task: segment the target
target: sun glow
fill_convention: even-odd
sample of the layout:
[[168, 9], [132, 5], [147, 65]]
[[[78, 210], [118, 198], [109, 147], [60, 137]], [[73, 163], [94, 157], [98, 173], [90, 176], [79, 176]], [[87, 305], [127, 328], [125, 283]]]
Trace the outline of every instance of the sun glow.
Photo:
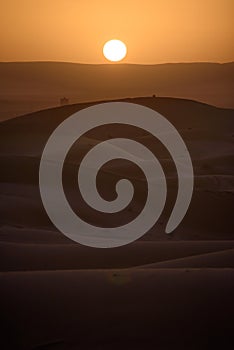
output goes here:
[[106, 59], [113, 62], [117, 62], [120, 61], [126, 56], [127, 50], [126, 46], [122, 41], [118, 40], [114, 39], [116, 40], [111, 40], [105, 43], [104, 47], [103, 48], [103, 53]]

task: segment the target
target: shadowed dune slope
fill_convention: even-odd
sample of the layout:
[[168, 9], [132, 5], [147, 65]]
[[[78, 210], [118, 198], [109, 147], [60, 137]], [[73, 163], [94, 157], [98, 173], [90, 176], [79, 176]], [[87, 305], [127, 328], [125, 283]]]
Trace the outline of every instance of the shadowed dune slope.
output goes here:
[[181, 133], [189, 150], [194, 167], [195, 185], [192, 201], [186, 217], [172, 235], [165, 235], [165, 226], [175, 201], [177, 190], [177, 176], [173, 160], [163, 146], [149, 134], [138, 129], [119, 126], [99, 128], [84, 135], [71, 149], [65, 163], [63, 183], [67, 198], [74, 211], [81, 214], [94, 225], [106, 224], [116, 226], [132, 219], [139, 213], [145, 202], [146, 182], [139, 169], [124, 161], [110, 162], [101, 169], [97, 182], [101, 195], [108, 200], [113, 199], [114, 185], [118, 179], [125, 177], [132, 181], [136, 193], [128, 208], [118, 216], [104, 218], [87, 206], [80, 196], [77, 184], [77, 171], [83, 156], [99, 141], [116, 137], [128, 137], [143, 143], [157, 156], [166, 174], [168, 193], [166, 207], [156, 225], [140, 240], [129, 245], [112, 249], [98, 249], [86, 247], [73, 242], [57, 231], [48, 218], [41, 202], [38, 183], [38, 172], [41, 153], [50, 134], [61, 122], [73, 113], [92, 104], [79, 104], [41, 111], [0, 123], [1, 156], [0, 189], [0, 262], [1, 266], [0, 281], [0, 318], [2, 334], [0, 344], [3, 349], [30, 350], [34, 349], [83, 350], [107, 350], [111, 349], [160, 350], [182, 349], [198, 350], [219, 349], [232, 350], [234, 342], [233, 331], [234, 251], [233, 228], [233, 169], [234, 111], [217, 108], [192, 101], [166, 98], [139, 98], [124, 100], [151, 107], [169, 119]]
[[[121, 178], [126, 177], [132, 181], [136, 191], [136, 195], [126, 210], [119, 215], [108, 216], [104, 218], [85, 204], [80, 195], [76, 179], [78, 168], [83, 156], [95, 145], [102, 140], [117, 137], [124, 137], [131, 138], [143, 144], [151, 150], [160, 161], [166, 174], [168, 189], [168, 195], [166, 207], [156, 225], [141, 239], [145, 240], [191, 239], [196, 240], [233, 239], [233, 226], [234, 152], [234, 115], [233, 110], [222, 109], [188, 100], [165, 98], [138, 98], [122, 100], [127, 102], [136, 103], [147, 106], [159, 112], [171, 121], [181, 134], [189, 150], [194, 167], [195, 183], [193, 198], [188, 212], [180, 226], [169, 236], [164, 234], [166, 224], [175, 201], [177, 190], [177, 175], [173, 160], [164, 146], [152, 137], [152, 135], [140, 129], [118, 125], [100, 127], [89, 132], [73, 145], [66, 160], [64, 168], [64, 186], [68, 200], [75, 212], [79, 212], [91, 223], [101, 227], [103, 223], [112, 226], [117, 226], [125, 223], [137, 216], [143, 207], [146, 197], [146, 183], [143, 175], [138, 169], [128, 162], [111, 162], [102, 167], [97, 180], [103, 197], [112, 200], [116, 181]], [[0, 160], [1, 164], [0, 185], [1, 207], [2, 213], [1, 224], [8, 226], [18, 226], [22, 228], [42, 228], [48, 231], [54, 230], [43, 208], [40, 197], [38, 183], [38, 173], [40, 158], [47, 140], [52, 132], [62, 121], [75, 112], [93, 104], [79, 104], [41, 111], [0, 123], [1, 151]]]
[[142, 350], [165, 349], [163, 350], [178, 349], [204, 350], [216, 348], [231, 350], [233, 343], [233, 296], [234, 280], [233, 269], [193, 269], [188, 272], [183, 269], [160, 269], [136, 270], [132, 269], [123, 271], [114, 270], [102, 271], [66, 271], [16, 272], [0, 274], [1, 289], [0, 293], [2, 328], [3, 333], [2, 342], [15, 349], [61, 349], [65, 350], [76, 349], [95, 350], [102, 349], [106, 350], [124, 348]]

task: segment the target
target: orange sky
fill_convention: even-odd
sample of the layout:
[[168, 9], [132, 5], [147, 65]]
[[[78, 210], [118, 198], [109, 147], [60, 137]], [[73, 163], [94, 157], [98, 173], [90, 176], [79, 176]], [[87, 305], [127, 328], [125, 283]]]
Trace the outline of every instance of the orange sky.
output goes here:
[[8, 0], [0, 2], [0, 40], [1, 44], [0, 61], [40, 60], [59, 61], [67, 61], [87, 63], [107, 63], [102, 54], [102, 47], [106, 40], [116, 38], [124, 41], [128, 48], [128, 54], [123, 62], [148, 64], [170, 62], [208, 61], [221, 62], [234, 61], [234, 31], [232, 23], [234, 11], [234, 0], [122, 0], [116, 1], [106, 0]]

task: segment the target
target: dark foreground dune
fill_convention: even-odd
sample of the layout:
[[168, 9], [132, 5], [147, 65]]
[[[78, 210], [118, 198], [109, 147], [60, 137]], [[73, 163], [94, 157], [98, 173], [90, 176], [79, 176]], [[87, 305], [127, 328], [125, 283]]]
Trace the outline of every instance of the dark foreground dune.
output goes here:
[[[233, 240], [233, 222], [234, 156], [234, 110], [217, 108], [192, 101], [168, 98], [136, 98], [123, 101], [144, 105], [161, 113], [177, 128], [186, 143], [193, 163], [195, 182], [193, 197], [190, 207], [182, 223], [169, 238], [187, 240]], [[38, 178], [40, 158], [45, 145], [53, 130], [65, 119], [78, 110], [88, 107], [93, 104], [79, 104], [42, 111], [0, 123], [1, 150], [0, 159], [1, 166], [0, 181], [0, 206], [2, 214], [1, 224], [5, 226], [16, 226], [28, 229], [39, 228], [48, 231], [54, 230], [43, 208], [38, 187]], [[102, 168], [97, 179], [104, 198], [113, 200], [115, 184], [120, 178], [127, 177], [132, 181], [135, 188], [136, 197], [126, 210], [119, 215], [103, 216], [92, 210], [82, 200], [76, 181], [78, 168], [83, 156], [96, 144], [102, 140], [117, 137], [123, 137], [132, 138], [149, 148], [160, 161], [166, 174], [168, 189], [168, 195], [165, 209], [156, 225], [143, 239], [150, 240], [168, 240], [168, 236], [164, 234], [166, 223], [175, 202], [177, 191], [177, 175], [173, 160], [167, 150], [149, 134], [140, 129], [116, 125], [100, 127], [87, 133], [73, 145], [66, 160], [64, 168], [64, 188], [69, 201], [74, 211], [78, 211], [95, 225], [102, 226], [103, 222], [116, 226], [123, 224], [136, 217], [144, 205], [146, 188], [145, 179], [137, 168], [127, 162], [110, 162]]]
[[0, 298], [2, 302], [1, 309], [1, 318], [3, 318], [3, 338], [7, 344], [13, 348], [30, 349], [121, 349], [211, 349], [215, 348], [228, 350], [233, 348], [233, 316], [234, 310], [233, 299], [234, 277], [233, 269], [153, 269], [148, 270], [126, 270], [64, 271], [18, 272], [4, 273], [0, 275], [1, 285]]
[[[8, 271], [52, 270], [95, 269], [107, 269], [137, 267], [143, 265], [148, 268], [157, 267], [174, 267], [174, 265], [180, 267], [213, 267], [213, 265], [208, 265], [213, 253], [219, 254], [212, 259], [218, 263], [214, 267], [219, 267], [218, 258], [222, 252], [226, 254], [221, 255], [222, 262], [219, 263], [225, 267], [233, 267], [233, 257], [234, 241], [187, 241], [165, 242], [150, 242], [138, 241], [129, 245], [117, 248], [109, 249], [98, 249], [86, 247], [76, 243], [66, 244], [42, 244], [36, 243], [32, 244], [0, 242], [1, 258], [1, 271]], [[200, 261], [200, 264], [196, 261]]]
[[118, 349], [143, 350], [160, 349], [204, 350], [215, 349], [230, 350], [234, 348], [234, 301], [234, 243], [233, 239], [234, 171], [233, 153], [234, 117], [233, 111], [214, 107], [192, 101], [164, 98], [139, 98], [125, 101], [146, 105], [160, 112], [172, 122], [184, 138], [193, 162], [195, 177], [194, 193], [189, 210], [180, 226], [170, 235], [165, 235], [165, 226], [177, 194], [177, 177], [173, 161], [162, 146], [154, 141], [150, 135], [138, 130], [118, 127], [113, 129], [101, 128], [84, 136], [72, 149], [65, 165], [64, 176], [64, 186], [68, 200], [74, 210], [89, 218], [93, 224], [99, 225], [106, 222], [114, 226], [131, 219], [139, 213], [144, 203], [145, 183], [141, 173], [131, 165], [123, 162], [109, 164], [101, 169], [99, 181], [106, 185], [100, 189], [103, 197], [111, 200], [114, 186], [118, 178], [129, 177], [134, 184], [136, 195], [128, 209], [119, 216], [104, 219], [82, 202], [75, 180], [82, 155], [101, 140], [120, 136], [133, 138], [149, 147], [160, 161], [166, 173], [168, 192], [166, 207], [156, 225], [141, 239], [127, 246], [111, 249], [98, 249], [86, 247], [73, 242], [57, 231], [48, 218], [41, 202], [38, 184], [38, 172], [41, 153], [50, 134], [67, 116], [92, 104], [75, 105], [42, 111], [0, 123], [1, 152], [0, 157], [1, 170], [0, 175], [0, 286], [0, 310], [1, 332], [0, 347], [5, 350], [11, 349], [100, 350]]

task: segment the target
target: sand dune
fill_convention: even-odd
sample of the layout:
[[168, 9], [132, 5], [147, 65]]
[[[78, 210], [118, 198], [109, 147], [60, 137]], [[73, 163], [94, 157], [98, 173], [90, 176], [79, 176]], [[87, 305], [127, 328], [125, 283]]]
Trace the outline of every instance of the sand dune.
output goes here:
[[[128, 267], [139, 266], [145, 264], [150, 264], [150, 269], [156, 263], [169, 260], [194, 256], [204, 254], [229, 250], [234, 247], [234, 242], [230, 241], [218, 241], [188, 242], [184, 241], [174, 242], [137, 242], [123, 247], [112, 249], [91, 249], [75, 243], [71, 244], [52, 244], [47, 243], [42, 244], [37, 242], [37, 237], [41, 234], [34, 232], [35, 239], [35, 243], [9, 243], [5, 241], [0, 243], [1, 257], [1, 271], [8, 271], [48, 270], [62, 270], [95, 269], [126, 268]], [[196, 258], [194, 263], [191, 259], [191, 267], [196, 266]], [[228, 257], [224, 256], [224, 261], [226, 257], [228, 266]], [[206, 260], [204, 260], [204, 267], [206, 267]], [[203, 267], [201, 261], [199, 266]], [[165, 267], [167, 267], [167, 262], [165, 262]], [[188, 262], [188, 268], [190, 259]], [[169, 263], [169, 267], [172, 267]]]
[[196, 100], [220, 107], [234, 108], [233, 99], [233, 85], [234, 63], [221, 64], [213, 63], [191, 63], [144, 65], [125, 64], [111, 65], [94, 65], [51, 62], [13, 62], [11, 63], [0, 63], [0, 74], [1, 78], [0, 91], [0, 120], [59, 105], [60, 98], [68, 97], [71, 103], [78, 103], [87, 101], [104, 100], [140, 96], [169, 96]]
[[121, 271], [117, 270], [73, 271], [12, 272], [0, 274], [1, 289], [0, 293], [1, 317], [3, 324], [2, 344], [7, 343], [11, 348], [30, 349], [112, 349], [118, 349], [125, 344], [128, 349], [201, 349], [221, 348], [227, 350], [232, 350], [233, 339], [232, 324], [234, 310], [233, 303], [234, 273], [232, 269], [192, 269], [188, 272], [184, 269], [159, 269], [137, 270], [132, 269]]
[[141, 209], [145, 199], [145, 182], [141, 172], [132, 165], [123, 161], [106, 164], [100, 173], [100, 191], [104, 198], [111, 199], [115, 182], [120, 178], [129, 176], [135, 186], [136, 194], [129, 208], [119, 216], [105, 219], [89, 209], [81, 200], [77, 186], [77, 170], [83, 155], [100, 140], [120, 136], [133, 138], [149, 147], [161, 162], [167, 177], [168, 196], [165, 210], [156, 225], [140, 240], [129, 245], [113, 249], [96, 249], [83, 246], [71, 241], [56, 230], [49, 220], [42, 205], [38, 185], [38, 169], [42, 151], [49, 136], [59, 123], [76, 111], [91, 104], [79, 104], [42, 111], [0, 123], [1, 156], [0, 189], [0, 262], [1, 266], [0, 281], [0, 315], [2, 334], [0, 345], [4, 350], [13, 349], [104, 350], [126, 348], [130, 350], [217, 349], [233, 350], [233, 303], [234, 281], [233, 198], [234, 147], [233, 143], [234, 127], [233, 110], [226, 110], [191, 101], [163, 98], [141, 98], [125, 100], [148, 106], [162, 113], [177, 127], [189, 148], [195, 171], [195, 186], [193, 198], [187, 214], [178, 229], [172, 235], [166, 235], [164, 231], [177, 191], [177, 176], [172, 160], [164, 148], [148, 134], [139, 130], [119, 127], [110, 129], [105, 127], [86, 135], [71, 150], [64, 169], [64, 187], [70, 204], [95, 224], [107, 223], [117, 225], [134, 217]]
[[[234, 145], [233, 141], [234, 119], [233, 110], [221, 109], [192, 101], [167, 98], [136, 98], [123, 101], [141, 104], [157, 110], [169, 119], [179, 131], [187, 144], [194, 165], [195, 185], [193, 198], [189, 211], [180, 226], [170, 238], [175, 239], [221, 240], [233, 238], [233, 219], [232, 210], [233, 206], [234, 172]], [[0, 123], [1, 147], [1, 154], [0, 158], [1, 166], [0, 183], [1, 209], [3, 214], [1, 220], [2, 225], [17, 225], [26, 229], [43, 228], [48, 231], [54, 230], [43, 208], [40, 197], [38, 185], [38, 173], [40, 157], [46, 142], [52, 131], [67, 117], [76, 111], [92, 104], [79, 104], [42, 111]], [[126, 211], [112, 217], [99, 215], [88, 207], [83, 201], [77, 188], [76, 175], [83, 156], [99, 141], [115, 137], [123, 137], [132, 138], [140, 142], [150, 149], [160, 161], [166, 174], [168, 185], [168, 195], [166, 208], [157, 224], [143, 239], [150, 240], [165, 240], [169, 238], [163, 232], [177, 193], [177, 176], [173, 160], [163, 146], [149, 134], [139, 129], [115, 125], [111, 127], [104, 126], [88, 133], [72, 146], [64, 168], [64, 183], [67, 195], [74, 210], [78, 211], [94, 224], [101, 226], [104, 221], [115, 226], [126, 223], [137, 215], [143, 207], [145, 199], [145, 182], [144, 177], [135, 166], [125, 161], [110, 162], [101, 169], [98, 180], [104, 197], [110, 200], [116, 181], [123, 177], [129, 177], [135, 186], [136, 196]], [[105, 186], [100, 185], [105, 182]]]
[[228, 249], [216, 252], [198, 254], [182, 258], [177, 258], [173, 259], [165, 260], [161, 262], [139, 266], [137, 268], [149, 269], [162, 268], [189, 268], [187, 269], [194, 268], [234, 268], [234, 250], [231, 248], [232, 244], [230, 244], [230, 249]]

